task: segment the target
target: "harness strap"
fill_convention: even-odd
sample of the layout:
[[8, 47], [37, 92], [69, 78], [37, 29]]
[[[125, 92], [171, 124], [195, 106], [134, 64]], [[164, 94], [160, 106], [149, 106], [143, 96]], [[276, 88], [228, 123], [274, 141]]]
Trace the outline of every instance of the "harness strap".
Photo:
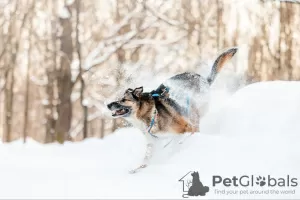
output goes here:
[[156, 109], [155, 109], [151, 120], [150, 123], [149, 128], [148, 126], [147, 131], [152, 137], [157, 138], [159, 138], [157, 136], [151, 133], [151, 130], [154, 125], [155, 125], [155, 121], [157, 120], [158, 114]]
[[[159, 91], [160, 90], [153, 91], [150, 93], [152, 97], [159, 97], [164, 96], [164, 94], [169, 92], [169, 88], [164, 86], [165, 85], [161, 85], [159, 89], [161, 90]], [[152, 127], [155, 125], [155, 121], [157, 121], [158, 114], [156, 108], [153, 113], [153, 115], [151, 119], [149, 127], [148, 126], [147, 131], [152, 137], [157, 138], [158, 138], [157, 136], [152, 133], [151, 132]], [[187, 106], [186, 109], [186, 114], [189, 115], [190, 111], [190, 97], [191, 96], [187, 95], [186, 102]], [[193, 131], [192, 134], [194, 133]]]
[[168, 93], [170, 89], [167, 87], [163, 85], [160, 85], [158, 89], [154, 90], [150, 93], [152, 97], [164, 97], [166, 93]]

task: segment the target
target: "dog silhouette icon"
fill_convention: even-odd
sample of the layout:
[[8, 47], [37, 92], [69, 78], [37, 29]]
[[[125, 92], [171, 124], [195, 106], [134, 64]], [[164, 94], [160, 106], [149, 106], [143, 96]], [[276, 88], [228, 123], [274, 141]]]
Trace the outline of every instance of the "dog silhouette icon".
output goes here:
[[203, 186], [202, 182], [200, 180], [199, 173], [197, 172], [193, 172], [192, 174], [191, 172], [192, 180], [192, 185], [190, 187], [188, 191], [188, 195], [191, 196], [205, 196], [205, 194], [209, 191], [209, 187], [207, 186]]

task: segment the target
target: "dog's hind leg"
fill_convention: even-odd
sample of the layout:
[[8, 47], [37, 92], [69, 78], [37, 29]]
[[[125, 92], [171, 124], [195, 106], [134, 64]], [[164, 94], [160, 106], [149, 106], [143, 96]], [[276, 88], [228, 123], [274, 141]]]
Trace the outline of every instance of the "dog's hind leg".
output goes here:
[[187, 133], [189, 134], [182, 139], [182, 140], [177, 143], [179, 144], [183, 144], [188, 138], [194, 134], [193, 132], [191, 133]]
[[163, 148], [165, 148], [171, 144], [171, 142], [175, 141], [174, 140], [174, 136], [172, 139], [163, 146]]

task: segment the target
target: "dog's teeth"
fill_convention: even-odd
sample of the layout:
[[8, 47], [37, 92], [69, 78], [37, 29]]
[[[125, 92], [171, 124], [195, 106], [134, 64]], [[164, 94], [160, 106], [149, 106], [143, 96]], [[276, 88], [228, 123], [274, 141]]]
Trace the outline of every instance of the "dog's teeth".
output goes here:
[[116, 112], [118, 114], [123, 114], [124, 113], [124, 109], [121, 109]]

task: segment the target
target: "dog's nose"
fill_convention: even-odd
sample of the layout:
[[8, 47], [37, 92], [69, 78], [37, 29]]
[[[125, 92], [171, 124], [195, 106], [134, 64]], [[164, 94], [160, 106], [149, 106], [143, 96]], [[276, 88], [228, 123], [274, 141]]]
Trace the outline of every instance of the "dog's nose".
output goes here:
[[114, 103], [111, 103], [107, 105], [108, 109], [111, 109], [113, 104]]

